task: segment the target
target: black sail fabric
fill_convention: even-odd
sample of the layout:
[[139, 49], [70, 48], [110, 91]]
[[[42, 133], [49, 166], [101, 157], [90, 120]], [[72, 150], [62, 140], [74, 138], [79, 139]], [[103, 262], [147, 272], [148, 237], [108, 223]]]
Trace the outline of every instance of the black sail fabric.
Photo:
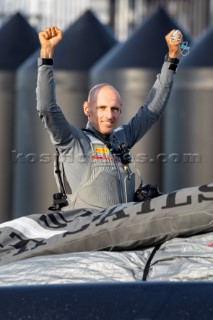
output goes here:
[[165, 242], [167, 240], [181, 236], [190, 236], [195, 234], [213, 231], [213, 184], [206, 185], [179, 190], [150, 200], [139, 203], [132, 202], [120, 205], [112, 206], [104, 210], [99, 210], [90, 208], [79, 209], [70, 211], [38, 214], [33, 214], [0, 224], [0, 265], [36, 256], [77, 252], [102, 250], [121, 251], [143, 248]]

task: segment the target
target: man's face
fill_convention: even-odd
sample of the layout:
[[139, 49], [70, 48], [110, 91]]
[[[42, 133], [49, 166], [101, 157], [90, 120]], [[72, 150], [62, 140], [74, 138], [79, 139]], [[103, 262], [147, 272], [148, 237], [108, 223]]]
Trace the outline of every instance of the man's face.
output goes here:
[[112, 87], [108, 86], [105, 86], [98, 90], [89, 103], [89, 109], [88, 120], [96, 130], [102, 134], [106, 135], [111, 133], [116, 127], [121, 113], [121, 100], [119, 95], [116, 90]]

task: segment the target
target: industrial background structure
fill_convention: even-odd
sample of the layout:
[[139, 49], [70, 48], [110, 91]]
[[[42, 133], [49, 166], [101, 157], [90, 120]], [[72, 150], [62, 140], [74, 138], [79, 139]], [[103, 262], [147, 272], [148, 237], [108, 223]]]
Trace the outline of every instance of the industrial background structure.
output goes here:
[[82, 104], [90, 87], [95, 83], [105, 81], [112, 83], [121, 93], [124, 104], [124, 111], [122, 115], [122, 122], [126, 122], [142, 104], [160, 69], [167, 49], [164, 38], [165, 34], [173, 28], [182, 30], [184, 37], [190, 44], [190, 54], [182, 58], [166, 113], [161, 120], [134, 149], [135, 165], [145, 183], [157, 183], [164, 193], [176, 189], [213, 182], [213, 174], [211, 169], [213, 152], [212, 138], [213, 130], [212, 124], [213, 116], [212, 102], [213, 98], [213, 64], [212, 60], [213, 52], [213, 0], [103, 0], [0, 0], [0, 153], [0, 199], [2, 206], [0, 214], [0, 222], [23, 215], [39, 212], [46, 212], [52, 200], [52, 193], [57, 191], [53, 176], [54, 150], [36, 112], [36, 98], [35, 93], [37, 72], [36, 68], [39, 46], [37, 32], [50, 25], [56, 25], [64, 30], [64, 40], [57, 48], [55, 58], [55, 73], [58, 103], [72, 122], [81, 127], [87, 123], [82, 111]]

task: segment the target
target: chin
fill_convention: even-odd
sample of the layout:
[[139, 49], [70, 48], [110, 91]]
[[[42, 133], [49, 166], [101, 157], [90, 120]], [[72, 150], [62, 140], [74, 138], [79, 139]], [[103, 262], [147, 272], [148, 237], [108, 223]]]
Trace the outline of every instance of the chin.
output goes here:
[[107, 129], [109, 130], [105, 129], [107, 130], [102, 130], [101, 133], [105, 135], [111, 134], [113, 131], [113, 129]]

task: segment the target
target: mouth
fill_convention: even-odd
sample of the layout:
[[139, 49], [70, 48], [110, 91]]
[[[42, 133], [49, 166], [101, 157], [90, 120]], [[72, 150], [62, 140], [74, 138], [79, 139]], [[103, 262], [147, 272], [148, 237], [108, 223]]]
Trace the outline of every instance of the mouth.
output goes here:
[[113, 122], [107, 121], [103, 121], [102, 123], [107, 126], [113, 126], [115, 124]]

